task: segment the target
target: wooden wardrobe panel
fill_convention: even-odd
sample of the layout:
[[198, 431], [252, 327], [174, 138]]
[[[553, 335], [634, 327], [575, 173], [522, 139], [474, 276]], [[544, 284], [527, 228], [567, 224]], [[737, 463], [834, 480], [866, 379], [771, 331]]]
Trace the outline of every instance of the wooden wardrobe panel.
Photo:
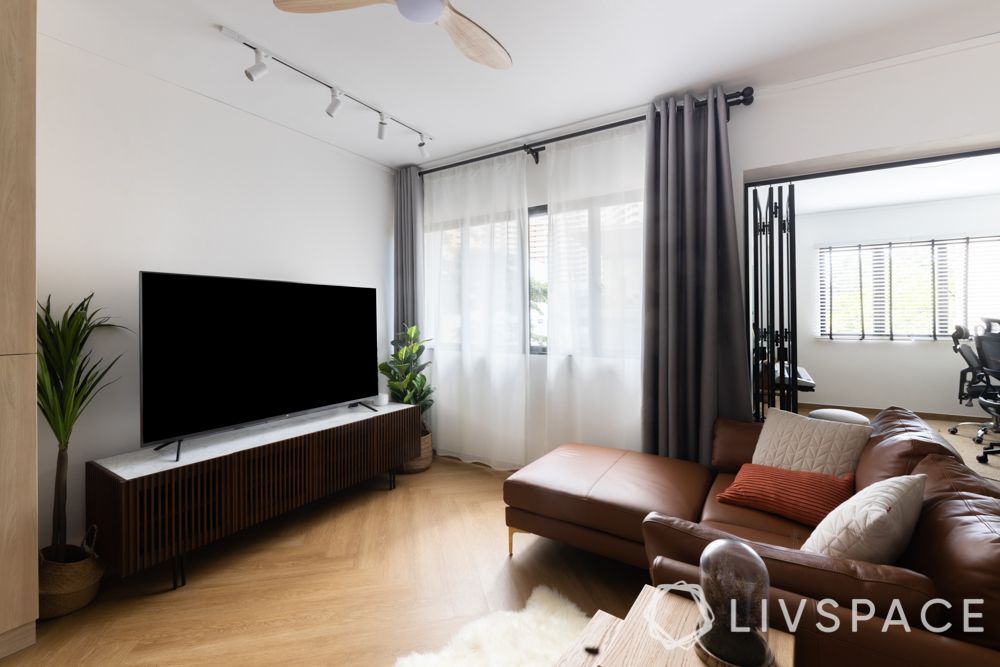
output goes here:
[[0, 356], [0, 565], [3, 571], [0, 584], [0, 634], [35, 620], [37, 616], [38, 595], [37, 582], [38, 561], [37, 550], [37, 479], [35, 385], [36, 360], [33, 354]]
[[33, 642], [38, 602], [37, 573], [37, 480], [35, 382], [35, 100], [36, 56], [36, 0], [0, 0], [0, 657]]
[[1, 0], [0, 5], [0, 355], [26, 353], [35, 351], [35, 142], [36, 20], [36, 0]]

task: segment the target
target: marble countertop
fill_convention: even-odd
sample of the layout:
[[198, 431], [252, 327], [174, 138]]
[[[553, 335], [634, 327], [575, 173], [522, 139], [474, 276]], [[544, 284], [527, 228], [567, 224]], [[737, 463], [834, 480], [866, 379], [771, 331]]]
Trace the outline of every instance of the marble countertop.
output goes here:
[[376, 406], [377, 414], [363, 407], [339, 407], [247, 426], [228, 431], [184, 439], [179, 463], [175, 461], [176, 445], [170, 445], [159, 451], [149, 447], [118, 455], [97, 460], [96, 462], [124, 480], [130, 480], [184, 466], [323, 430], [360, 421], [411, 407], [405, 404], [392, 403], [382, 406]]

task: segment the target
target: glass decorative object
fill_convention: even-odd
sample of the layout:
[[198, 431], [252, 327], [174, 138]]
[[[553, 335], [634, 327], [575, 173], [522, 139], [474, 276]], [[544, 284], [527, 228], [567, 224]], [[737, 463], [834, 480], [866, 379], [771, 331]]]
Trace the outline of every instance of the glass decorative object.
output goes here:
[[745, 543], [730, 539], [720, 539], [708, 544], [700, 558], [701, 581], [705, 602], [711, 610], [714, 618], [711, 629], [701, 636], [695, 650], [703, 663], [712, 667], [767, 667], [774, 664], [774, 657], [768, 645], [766, 632], [762, 627], [766, 612], [762, 605], [766, 604], [769, 588], [769, 576], [765, 565], [760, 556]]

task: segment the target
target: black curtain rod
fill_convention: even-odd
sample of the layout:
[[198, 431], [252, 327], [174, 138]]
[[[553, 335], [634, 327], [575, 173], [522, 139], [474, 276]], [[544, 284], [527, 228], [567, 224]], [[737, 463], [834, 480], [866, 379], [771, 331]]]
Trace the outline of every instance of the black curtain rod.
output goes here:
[[[421, 177], [425, 175], [523, 151], [532, 156], [537, 165], [540, 152], [544, 151], [547, 144], [554, 143], [620, 127], [625, 126], [646, 120], [646, 115], [641, 115], [583, 130], [525, 144], [519, 146], [425, 170], [418, 172]], [[741, 105], [747, 106], [753, 103], [755, 90], [751, 87], [746, 87], [742, 90], [724, 95], [728, 107]], [[698, 99], [695, 103], [696, 108], [707, 105], [707, 99]], [[682, 108], [683, 104], [677, 107]]]

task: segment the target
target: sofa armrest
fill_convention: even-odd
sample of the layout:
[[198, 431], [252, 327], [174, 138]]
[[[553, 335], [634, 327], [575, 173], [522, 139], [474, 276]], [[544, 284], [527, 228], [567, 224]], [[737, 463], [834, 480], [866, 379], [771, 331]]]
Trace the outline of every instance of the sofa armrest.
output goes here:
[[762, 427], [762, 423], [752, 422], [744, 422], [720, 418], [714, 423], [712, 447], [711, 464], [717, 472], [728, 473], [736, 473], [743, 464], [752, 462], [753, 455]]
[[[871, 600], [878, 616], [885, 616], [894, 600], [898, 600], [908, 618], [918, 618], [923, 605], [937, 595], [934, 584], [928, 577], [913, 571], [890, 565], [879, 565], [858, 561], [832, 558], [799, 550], [740, 540], [745, 542], [760, 555], [768, 569], [771, 586], [818, 600], [827, 598], [850, 608], [853, 599]], [[697, 566], [703, 549], [715, 539], [740, 539], [728, 533], [680, 519], [652, 512], [643, 521], [643, 532], [648, 560], [652, 566], [657, 556]], [[940, 611], [940, 606], [933, 606], [932, 611]]]

